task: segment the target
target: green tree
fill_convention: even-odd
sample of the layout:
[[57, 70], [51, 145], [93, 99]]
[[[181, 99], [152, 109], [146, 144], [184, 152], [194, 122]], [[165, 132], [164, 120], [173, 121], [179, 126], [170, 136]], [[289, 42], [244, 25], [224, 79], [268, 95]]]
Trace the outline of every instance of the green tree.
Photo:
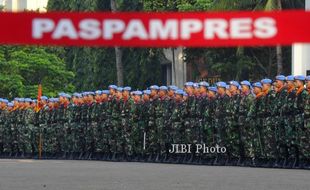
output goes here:
[[43, 87], [44, 94], [50, 96], [55, 96], [58, 92], [63, 91], [73, 92], [74, 88], [71, 81], [74, 75], [72, 72], [66, 70], [64, 61], [54, 54], [47, 51], [46, 48], [38, 47], [33, 47], [1, 46], [0, 49], [0, 67], [2, 68], [0, 71], [0, 97], [5, 97], [9, 98], [18, 97], [36, 97], [38, 84], [41, 83]]

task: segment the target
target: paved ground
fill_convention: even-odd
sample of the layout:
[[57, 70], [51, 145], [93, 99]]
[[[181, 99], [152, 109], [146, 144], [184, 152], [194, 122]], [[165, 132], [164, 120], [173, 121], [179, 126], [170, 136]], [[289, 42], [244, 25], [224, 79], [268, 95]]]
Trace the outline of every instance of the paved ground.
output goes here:
[[164, 190], [212, 189], [219, 190], [310, 190], [310, 170], [275, 169], [253, 168], [231, 167], [201, 166], [165, 164], [112, 162], [92, 161], [78, 161], [24, 160], [0, 160], [0, 190], [97, 190], [101, 189], [108, 190], [153, 190], [157, 189]]

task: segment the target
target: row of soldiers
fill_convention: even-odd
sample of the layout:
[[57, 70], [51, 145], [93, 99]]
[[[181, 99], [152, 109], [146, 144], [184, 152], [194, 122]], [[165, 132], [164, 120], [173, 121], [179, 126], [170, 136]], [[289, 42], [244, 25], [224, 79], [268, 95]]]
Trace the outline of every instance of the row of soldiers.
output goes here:
[[[190, 82], [185, 83], [184, 89], [180, 89], [175, 86], [161, 86], [153, 85], [148, 90], [140, 91], [131, 91], [130, 87], [118, 87], [110, 84], [109, 90], [68, 94], [60, 93], [58, 98], [49, 98], [42, 96], [37, 102], [27, 98], [15, 98], [12, 103], [5, 99], [0, 99], [0, 154], [7, 157], [18, 156], [36, 156], [41, 149], [46, 157], [79, 158], [90, 158], [134, 160], [139, 159], [154, 161], [168, 161], [205, 162], [213, 164], [244, 164], [257, 165], [269, 163], [277, 165], [306, 166], [310, 159], [310, 76], [288, 76], [278, 75], [274, 81], [266, 79], [253, 83], [246, 81], [217, 82], [214, 87], [205, 82], [196, 83]], [[196, 153], [194, 149], [190, 154], [168, 154], [172, 144], [205, 144], [210, 147], [220, 146], [225, 147], [227, 151], [223, 153], [211, 154]]]

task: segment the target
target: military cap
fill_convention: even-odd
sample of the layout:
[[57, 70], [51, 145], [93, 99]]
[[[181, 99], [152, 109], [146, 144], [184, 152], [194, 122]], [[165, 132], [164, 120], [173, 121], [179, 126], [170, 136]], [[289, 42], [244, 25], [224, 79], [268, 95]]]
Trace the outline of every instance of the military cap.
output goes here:
[[294, 81], [294, 76], [292, 75], [290, 75], [286, 77], [286, 81]]
[[285, 81], [286, 79], [287, 78], [283, 75], [278, 75], [277, 77], [276, 75], [276, 80]]
[[149, 90], [144, 90], [143, 93], [144, 94], [150, 95], [151, 93], [151, 91]]
[[25, 100], [23, 101], [27, 102], [31, 102], [33, 101], [29, 98], [25, 98]]
[[310, 81], [310, 75], [306, 76], [305, 80], [308, 81]]
[[96, 92], [95, 90], [95, 94], [101, 95], [102, 93], [102, 91], [101, 90], [97, 90]]
[[132, 94], [135, 95], [141, 95], [144, 94], [140, 91], [133, 91]]
[[71, 98], [71, 95], [67, 94], [63, 94], [65, 95], [63, 97], [67, 98]]
[[159, 88], [160, 90], [164, 90], [167, 91], [169, 89], [165, 86], [160, 86]]
[[178, 91], [177, 89], [175, 93], [179, 95], [184, 95], [184, 91], [180, 89], [178, 89]]
[[108, 90], [102, 90], [102, 94], [110, 94], [110, 91]]
[[293, 78], [296, 80], [304, 81], [305, 80], [305, 76], [301, 75], [298, 75]]
[[175, 86], [172, 85], [168, 87], [170, 91], [171, 90], [175, 91], [179, 88], [176, 86]]
[[153, 85], [149, 87], [151, 88], [149, 89], [154, 90], [159, 90], [159, 87], [157, 85]]
[[253, 84], [253, 88], [254, 87], [262, 88], [262, 84], [259, 82], [257, 82]]
[[230, 88], [230, 85], [227, 84], [225, 88], [228, 89]]
[[19, 100], [17, 101], [21, 102], [25, 102], [25, 98], [19, 98]]
[[6, 99], [2, 99], [2, 102], [6, 104], [8, 104], [10, 102]]
[[197, 83], [193, 83], [193, 87], [195, 88], [199, 88], [199, 84]]
[[203, 81], [199, 83], [199, 86], [209, 87], [209, 83], [204, 81]]
[[217, 82], [216, 85], [218, 87], [226, 88], [226, 84], [227, 85], [225, 82], [219, 81], [221, 82]]
[[118, 87], [117, 90], [117, 91], [122, 92], [123, 92], [123, 88], [122, 87]]
[[[14, 101], [19, 101], [20, 98], [16, 97], [15, 99], [14, 97]], [[0, 97], [0, 99], [1, 99], [1, 98]]]
[[89, 93], [90, 92], [82, 92], [82, 96], [87, 96]]
[[58, 94], [59, 96], [64, 97], [66, 93], [62, 92]]
[[131, 87], [127, 86], [122, 89], [125, 91], [131, 91]]
[[13, 107], [14, 105], [14, 103], [13, 102], [9, 102], [7, 105], [9, 106], [7, 107]]
[[194, 83], [192, 82], [186, 82], [184, 86], [193, 86]]
[[0, 102], [4, 101], [2, 100], [4, 99], [0, 98]]
[[249, 81], [245, 80], [241, 82], [241, 85], [245, 85], [251, 87], [251, 85]]
[[239, 87], [240, 86], [238, 82], [236, 81], [230, 81], [229, 84], [234, 86]]
[[111, 89], [115, 89], [116, 91], [117, 87], [116, 85], [109, 85], [108, 88]]
[[75, 97], [80, 97], [81, 95], [82, 94], [76, 92], [71, 95]]
[[41, 96], [41, 100], [47, 100], [48, 99], [47, 96]]
[[272, 82], [272, 80], [271, 79], [265, 78], [266, 79], [262, 79], [261, 82], [263, 84], [271, 84]]
[[210, 91], [217, 92], [217, 88], [215, 87], [208, 87], [209, 92]]
[[87, 95], [95, 95], [95, 93], [91, 91], [87, 93], [89, 94]]

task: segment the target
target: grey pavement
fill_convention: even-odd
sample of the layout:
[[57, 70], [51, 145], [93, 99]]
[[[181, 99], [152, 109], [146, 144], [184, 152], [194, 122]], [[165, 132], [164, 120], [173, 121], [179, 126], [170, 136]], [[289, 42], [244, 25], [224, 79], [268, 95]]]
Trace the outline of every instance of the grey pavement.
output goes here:
[[159, 164], [145, 163], [123, 162], [83, 161], [41, 160], [0, 160], [0, 190], [100, 190], [184, 190], [192, 189], [203, 190], [278, 190], [310, 190], [310, 170], [281, 169], [252, 168], [240, 167], [212, 166], [179, 165], [173, 164]]

